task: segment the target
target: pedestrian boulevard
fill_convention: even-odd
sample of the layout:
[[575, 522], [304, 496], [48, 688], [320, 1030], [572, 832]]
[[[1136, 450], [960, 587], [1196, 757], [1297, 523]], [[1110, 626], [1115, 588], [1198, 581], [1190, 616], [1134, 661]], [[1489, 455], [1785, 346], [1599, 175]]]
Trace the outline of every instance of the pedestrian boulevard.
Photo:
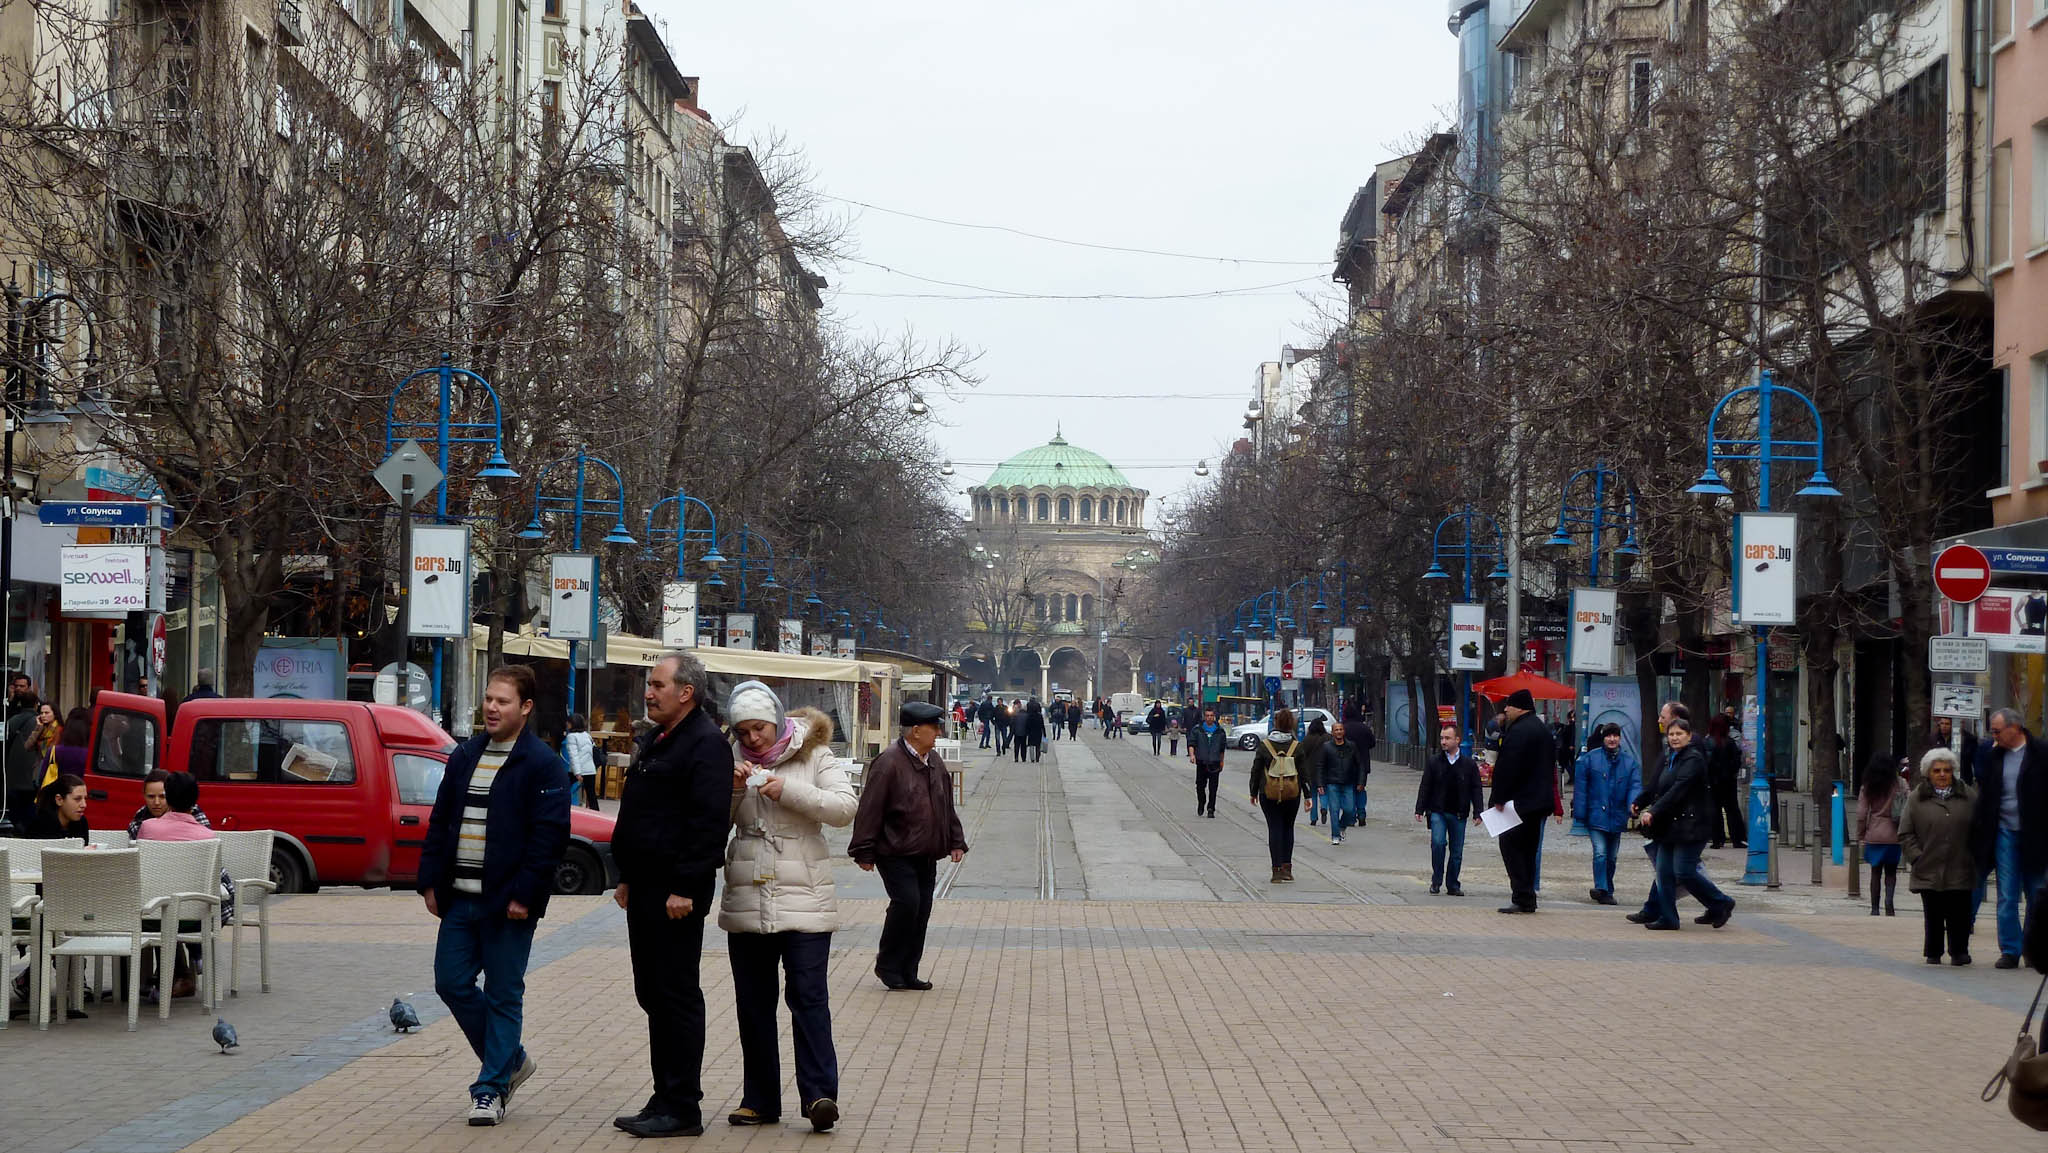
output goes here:
[[[1656, 1149], [2012, 1151], [2035, 1137], [1977, 1094], [2007, 1048], [2034, 982], [2024, 974], [1920, 965], [1917, 908], [1873, 919], [1841, 899], [1738, 915], [1724, 930], [1647, 934], [1612, 911], [1560, 898], [1532, 918], [1495, 915], [1504, 882], [1490, 842], [1474, 837], [1464, 901], [1427, 895], [1427, 840], [1408, 822], [1413, 775], [1384, 765], [1373, 776], [1375, 823], [1340, 847], [1302, 837], [1296, 886], [1265, 886], [1249, 813], [1200, 819], [1173, 809], [1182, 768], [1134, 740], [1116, 746], [1086, 735], [1029, 765], [974, 756], [963, 811], [975, 846], [934, 912], [924, 993], [886, 991], [869, 973], [884, 906], [857, 869], [840, 871], [845, 928], [836, 936], [830, 972], [845, 1116], [831, 1135], [812, 1135], [785, 1091], [786, 1126], [735, 1130], [722, 1123], [741, 1090], [730, 973], [719, 933], [707, 933], [706, 1135], [673, 1146], [725, 1150], [1583, 1150]], [[462, 1120], [474, 1061], [429, 989], [432, 922], [412, 895], [333, 891], [279, 902], [274, 991], [223, 1002], [244, 1048], [221, 1058], [206, 1039], [213, 1017], [188, 1001], [129, 1035], [113, 1011], [39, 1033], [17, 1021], [0, 1038], [0, 1151], [629, 1149], [637, 1142], [609, 1125], [648, 1094], [645, 1021], [632, 1000], [622, 914], [604, 898], [558, 898], [544, 923], [526, 986], [526, 1037], [540, 1068], [497, 1129], [471, 1129]], [[1583, 895], [1583, 842], [1546, 860], [1545, 890]], [[401, 1037], [383, 1022], [391, 995], [416, 1003], [427, 1028]], [[1624, 866], [1624, 896], [1647, 877]]]

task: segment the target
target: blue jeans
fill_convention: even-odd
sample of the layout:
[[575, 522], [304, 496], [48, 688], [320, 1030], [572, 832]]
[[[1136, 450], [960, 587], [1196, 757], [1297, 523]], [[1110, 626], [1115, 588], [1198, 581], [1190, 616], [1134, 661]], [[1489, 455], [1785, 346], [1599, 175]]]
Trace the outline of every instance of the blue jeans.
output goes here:
[[1732, 901], [1705, 876], [1700, 863], [1706, 842], [1702, 841], [1672, 842], [1656, 842], [1657, 886], [1657, 922], [1672, 925], [1680, 924], [1677, 909], [1677, 893], [1682, 887], [1711, 912], [1732, 905]]
[[1447, 883], [1452, 887], [1458, 887], [1467, 826], [1463, 820], [1447, 812], [1429, 812], [1428, 817], [1431, 839], [1432, 889]]
[[[2044, 882], [2044, 875], [2038, 872], [2022, 877], [2021, 833], [2001, 827], [1997, 830], [1995, 846], [1995, 871], [1998, 883], [1998, 898], [1996, 908], [1996, 934], [2001, 954], [2018, 956], [2023, 950], [2022, 909]], [[1972, 913], [1973, 921], [1985, 895], [1987, 882], [1993, 869], [1987, 869], [1974, 894]]]
[[1592, 884], [1595, 888], [1612, 894], [1621, 837], [1621, 830], [1606, 831], [1588, 826], [1587, 830], [1592, 849]]
[[1352, 787], [1338, 785], [1332, 786], [1327, 785], [1322, 788], [1319, 800], [1322, 810], [1326, 814], [1332, 836], [1340, 836], [1347, 826], [1356, 822]]
[[[471, 1094], [492, 1093], [501, 1097], [526, 1055], [521, 1042], [525, 974], [537, 923], [534, 918], [515, 922], [467, 897], [457, 897], [442, 911], [434, 958], [435, 989], [482, 1063], [477, 1081], [470, 1087]], [[485, 981], [480, 989], [475, 982], [480, 973]]]

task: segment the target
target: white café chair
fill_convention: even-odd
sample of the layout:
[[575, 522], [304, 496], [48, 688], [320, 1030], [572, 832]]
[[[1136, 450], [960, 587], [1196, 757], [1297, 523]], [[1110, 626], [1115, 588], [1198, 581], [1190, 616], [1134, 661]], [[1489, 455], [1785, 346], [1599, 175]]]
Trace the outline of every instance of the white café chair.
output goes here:
[[[169, 1019], [176, 944], [197, 944], [200, 948], [205, 981], [201, 986], [202, 1004], [211, 1010], [217, 1002], [217, 944], [221, 901], [220, 868], [221, 843], [215, 838], [192, 841], [140, 841], [142, 881], [142, 912], [145, 930], [154, 927], [157, 938], [149, 943], [158, 950], [159, 1017]], [[196, 922], [194, 930], [181, 932], [181, 923], [188, 920]]]
[[34, 965], [37, 957], [36, 943], [40, 934], [40, 898], [33, 883], [17, 882], [11, 879], [13, 873], [33, 873], [38, 872], [42, 845], [38, 842], [0, 840], [0, 887], [0, 894], [5, 896], [8, 908], [4, 921], [0, 921], [0, 1029], [4, 1029], [11, 1014], [12, 988], [11, 969], [18, 932], [22, 934], [21, 942], [28, 950], [29, 964]]
[[92, 830], [89, 835], [90, 843], [101, 848], [109, 848], [120, 849], [132, 847], [132, 842], [125, 829]]
[[53, 961], [63, 965], [59, 975], [68, 1008], [75, 994], [74, 983], [83, 976], [71, 967], [78, 959], [107, 956], [125, 958], [129, 967], [127, 1028], [136, 1029], [140, 994], [139, 971], [148, 938], [143, 931], [142, 862], [139, 850], [44, 849], [40, 857], [43, 882], [37, 945], [31, 960], [37, 1028], [48, 1029], [51, 1006], [50, 974]]
[[269, 968], [267, 898], [277, 890], [269, 875], [274, 843], [274, 830], [219, 831], [223, 868], [235, 885], [234, 916], [231, 929], [231, 958], [229, 974], [229, 996], [237, 996], [239, 987], [239, 948], [242, 929], [246, 926], [256, 929], [261, 992], [270, 992]]

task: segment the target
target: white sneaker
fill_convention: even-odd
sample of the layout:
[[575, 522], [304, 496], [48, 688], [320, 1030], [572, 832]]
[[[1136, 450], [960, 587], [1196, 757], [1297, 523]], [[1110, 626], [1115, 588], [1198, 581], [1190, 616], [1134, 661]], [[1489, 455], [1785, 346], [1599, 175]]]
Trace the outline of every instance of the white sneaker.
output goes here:
[[503, 1120], [505, 1113], [504, 1103], [498, 1095], [490, 1093], [482, 1093], [474, 1096], [468, 1118], [468, 1124], [472, 1126], [495, 1126]]
[[1339, 836], [1332, 836], [1330, 839], [1330, 843], [1334, 846], [1342, 844], [1342, 838]]
[[503, 1105], [507, 1107], [513, 1095], [536, 1072], [537, 1065], [529, 1054], [524, 1057], [521, 1065], [511, 1076], [503, 1097]]

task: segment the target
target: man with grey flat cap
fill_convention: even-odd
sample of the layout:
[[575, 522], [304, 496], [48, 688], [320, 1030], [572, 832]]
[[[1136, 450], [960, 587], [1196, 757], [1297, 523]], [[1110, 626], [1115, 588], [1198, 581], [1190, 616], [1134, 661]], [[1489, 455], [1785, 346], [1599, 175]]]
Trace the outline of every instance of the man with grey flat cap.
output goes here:
[[899, 710], [902, 737], [873, 760], [867, 768], [848, 852], [861, 869], [880, 873], [890, 900], [882, 929], [875, 973], [889, 989], [928, 990], [933, 985], [918, 975], [936, 887], [936, 867], [939, 857], [959, 862], [967, 850], [963, 828], [953, 805], [951, 775], [933, 749], [943, 730], [945, 712], [928, 702], [910, 701]]

